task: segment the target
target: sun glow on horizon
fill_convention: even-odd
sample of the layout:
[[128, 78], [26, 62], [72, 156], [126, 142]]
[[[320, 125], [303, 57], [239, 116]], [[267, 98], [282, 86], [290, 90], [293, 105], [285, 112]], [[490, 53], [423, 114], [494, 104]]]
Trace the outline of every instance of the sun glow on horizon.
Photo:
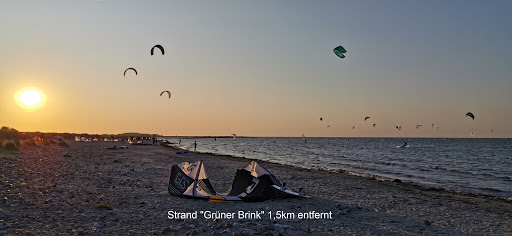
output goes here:
[[18, 91], [15, 95], [15, 99], [18, 105], [27, 111], [34, 111], [42, 106], [45, 102], [46, 98], [43, 92], [40, 90], [36, 88], [32, 87], [27, 87]]

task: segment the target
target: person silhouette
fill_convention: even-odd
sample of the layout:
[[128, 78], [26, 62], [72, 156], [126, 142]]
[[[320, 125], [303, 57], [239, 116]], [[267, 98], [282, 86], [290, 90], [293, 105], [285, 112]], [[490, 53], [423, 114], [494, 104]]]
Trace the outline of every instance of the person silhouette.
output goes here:
[[197, 142], [195, 140], [194, 142], [194, 151], [196, 151], [197, 146]]

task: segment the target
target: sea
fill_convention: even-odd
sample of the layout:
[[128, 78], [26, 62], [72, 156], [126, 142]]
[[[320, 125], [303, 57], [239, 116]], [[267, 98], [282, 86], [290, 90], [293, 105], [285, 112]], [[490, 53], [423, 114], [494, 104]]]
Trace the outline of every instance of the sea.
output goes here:
[[[181, 146], [194, 151], [194, 141], [197, 141], [197, 152], [236, 156], [306, 168], [320, 169], [336, 172], [345, 172], [351, 174], [379, 178], [383, 180], [393, 180], [398, 179], [404, 182], [427, 187], [441, 188], [450, 191], [462, 192], [485, 195], [508, 199], [512, 199], [512, 139], [472, 138], [324, 138], [292, 138], [258, 137], [218, 138], [166, 137], [169, 142], [178, 143], [181, 139]], [[403, 147], [406, 140], [408, 145]]]

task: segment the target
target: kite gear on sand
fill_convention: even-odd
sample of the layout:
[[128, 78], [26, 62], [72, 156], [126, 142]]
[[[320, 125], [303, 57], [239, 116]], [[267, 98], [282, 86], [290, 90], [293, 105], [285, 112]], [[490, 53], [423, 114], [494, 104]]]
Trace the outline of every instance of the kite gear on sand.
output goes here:
[[217, 193], [210, 184], [204, 165], [203, 161], [198, 161], [194, 163], [184, 162], [178, 165], [172, 165], [168, 188], [169, 194], [174, 196], [190, 198], [203, 199], [215, 202], [236, 201], [244, 201], [248, 202], [263, 201], [271, 199], [299, 197], [304, 197], [304, 193], [302, 189], [298, 193], [291, 190], [280, 180], [264, 167], [256, 161], [252, 161], [245, 169], [238, 169], [234, 180], [230, 188], [225, 193], [221, 194]]

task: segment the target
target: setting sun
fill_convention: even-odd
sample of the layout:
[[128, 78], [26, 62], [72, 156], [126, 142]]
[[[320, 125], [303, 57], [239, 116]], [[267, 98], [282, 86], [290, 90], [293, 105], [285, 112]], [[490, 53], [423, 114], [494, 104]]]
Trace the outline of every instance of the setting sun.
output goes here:
[[26, 110], [32, 111], [38, 108], [45, 103], [45, 96], [43, 92], [36, 88], [24, 88], [19, 91], [15, 94], [15, 99], [18, 104], [19, 105]]

